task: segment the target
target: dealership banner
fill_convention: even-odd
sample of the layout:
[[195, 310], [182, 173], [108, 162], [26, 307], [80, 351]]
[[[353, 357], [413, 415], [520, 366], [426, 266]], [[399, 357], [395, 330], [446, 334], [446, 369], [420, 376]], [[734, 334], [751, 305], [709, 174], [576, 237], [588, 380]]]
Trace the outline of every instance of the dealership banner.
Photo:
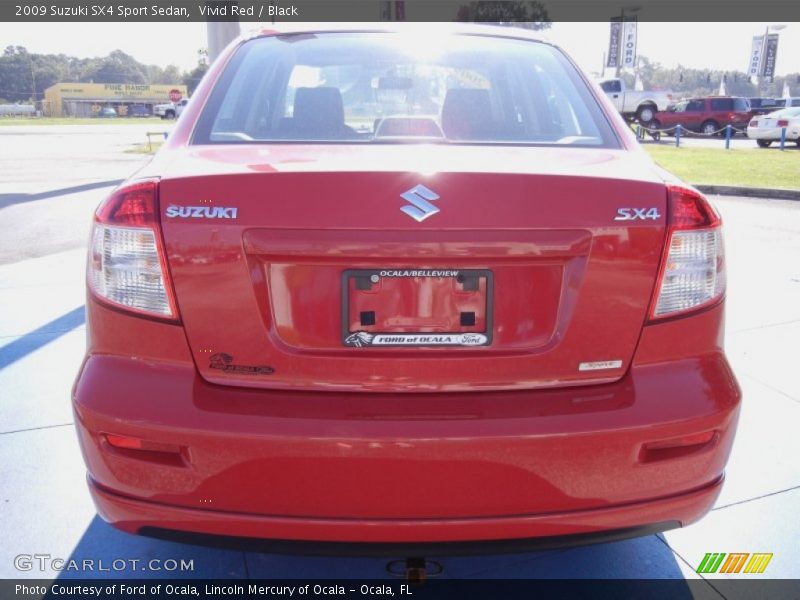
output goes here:
[[753, 36], [750, 55], [750, 59], [747, 72], [750, 77], [760, 77], [762, 64], [764, 36], [762, 35]]
[[635, 18], [633, 20], [627, 21], [623, 24], [622, 43], [622, 54], [621, 56], [622, 66], [626, 68], [634, 68], [636, 63], [637, 33], [637, 22]]
[[616, 67], [620, 66], [620, 57], [619, 53], [620, 47], [620, 42], [622, 31], [622, 24], [619, 19], [616, 20], [612, 20], [610, 24], [610, 35], [607, 62], [606, 67]]
[[766, 78], [773, 78], [775, 74], [775, 69], [779, 37], [778, 34], [770, 34], [766, 40], [763, 58], [763, 63], [762, 76]]

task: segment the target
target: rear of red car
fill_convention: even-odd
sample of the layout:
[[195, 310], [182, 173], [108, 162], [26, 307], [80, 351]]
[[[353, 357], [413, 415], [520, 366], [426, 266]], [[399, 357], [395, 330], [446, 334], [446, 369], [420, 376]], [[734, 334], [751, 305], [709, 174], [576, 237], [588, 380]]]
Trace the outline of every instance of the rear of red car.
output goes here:
[[719, 491], [736, 424], [740, 393], [722, 349], [725, 267], [719, 217], [699, 192], [665, 178], [632, 142], [619, 118], [560, 51], [537, 41], [485, 34], [448, 34], [421, 51], [403, 32], [307, 32], [256, 37], [230, 49], [202, 84], [167, 145], [146, 170], [117, 190], [97, 211], [89, 262], [88, 349], [72, 398], [92, 491], [101, 516], [128, 532], [184, 532], [296, 541], [426, 544], [642, 532], [688, 524], [707, 512]]
[[657, 129], [669, 129], [669, 134], [674, 135], [673, 128], [679, 125], [686, 130], [703, 133], [707, 135], [722, 134], [724, 129], [729, 125], [735, 129], [741, 131], [745, 130], [753, 113], [748, 99], [741, 97], [710, 97], [705, 98], [685, 100], [674, 105], [669, 110], [657, 113], [653, 123], [649, 127]]

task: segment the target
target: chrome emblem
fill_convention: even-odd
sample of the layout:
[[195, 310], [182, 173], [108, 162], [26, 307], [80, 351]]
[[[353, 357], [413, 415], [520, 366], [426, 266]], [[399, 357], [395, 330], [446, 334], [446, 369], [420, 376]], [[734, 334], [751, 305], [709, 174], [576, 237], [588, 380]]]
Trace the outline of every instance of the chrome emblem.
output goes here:
[[411, 206], [407, 205], [403, 206], [400, 210], [414, 219], [419, 223], [441, 211], [430, 202], [440, 199], [438, 195], [423, 185], [418, 185], [400, 195], [401, 197], [409, 202]]
[[614, 219], [616, 221], [643, 220], [651, 219], [652, 220], [658, 220], [661, 216], [661, 215], [656, 207], [650, 208], [618, 208], [617, 215]]
[[198, 218], [221, 219], [237, 219], [238, 207], [202, 206], [185, 206], [169, 205], [164, 213], [167, 218]]

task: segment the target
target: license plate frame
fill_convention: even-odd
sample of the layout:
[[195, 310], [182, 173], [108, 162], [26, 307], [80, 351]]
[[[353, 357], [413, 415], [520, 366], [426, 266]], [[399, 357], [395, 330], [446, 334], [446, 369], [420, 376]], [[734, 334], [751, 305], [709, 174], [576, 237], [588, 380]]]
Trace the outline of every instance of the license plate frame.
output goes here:
[[[488, 269], [435, 268], [421, 269], [386, 267], [388, 268], [354, 269], [343, 270], [341, 278], [341, 341], [344, 347], [364, 348], [409, 347], [421, 348], [442, 347], [454, 348], [473, 347], [485, 347], [492, 344], [494, 295], [494, 273]], [[484, 325], [480, 330], [458, 331], [425, 331], [421, 332], [407, 331], [385, 331], [357, 329], [351, 329], [352, 318], [351, 311], [351, 281], [355, 280], [354, 286], [361, 286], [357, 291], [365, 291], [366, 281], [370, 286], [380, 282], [385, 278], [393, 279], [410, 278], [433, 278], [448, 280], [462, 286], [463, 292], [454, 291], [453, 295], [461, 294], [474, 301], [476, 296], [469, 296], [472, 292], [483, 295], [483, 312], [480, 318]]]

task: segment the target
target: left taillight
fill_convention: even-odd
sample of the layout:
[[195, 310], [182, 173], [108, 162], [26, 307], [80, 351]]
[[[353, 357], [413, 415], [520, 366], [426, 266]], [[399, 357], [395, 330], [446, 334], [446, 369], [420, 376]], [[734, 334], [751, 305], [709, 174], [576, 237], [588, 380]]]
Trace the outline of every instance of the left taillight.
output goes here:
[[178, 314], [162, 242], [158, 216], [158, 181], [154, 179], [134, 181], [117, 189], [99, 206], [95, 214], [87, 267], [88, 284], [91, 290], [99, 299], [112, 305], [141, 315], [169, 320], [178, 320]]

